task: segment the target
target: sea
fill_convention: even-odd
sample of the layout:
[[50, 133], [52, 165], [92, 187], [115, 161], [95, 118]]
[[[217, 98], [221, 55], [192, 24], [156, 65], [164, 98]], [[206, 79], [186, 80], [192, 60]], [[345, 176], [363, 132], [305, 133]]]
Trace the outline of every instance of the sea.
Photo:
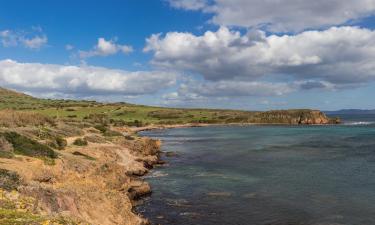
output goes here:
[[169, 152], [169, 157], [163, 154], [162, 159], [166, 161], [165, 165], [156, 168], [144, 178], [151, 184], [153, 192], [137, 210], [154, 224], [173, 225], [346, 225], [375, 225], [375, 115], [339, 115], [344, 122], [339, 125], [287, 126], [276, 125], [218, 126], [143, 131], [142, 135], [162, 140], [162, 151]]

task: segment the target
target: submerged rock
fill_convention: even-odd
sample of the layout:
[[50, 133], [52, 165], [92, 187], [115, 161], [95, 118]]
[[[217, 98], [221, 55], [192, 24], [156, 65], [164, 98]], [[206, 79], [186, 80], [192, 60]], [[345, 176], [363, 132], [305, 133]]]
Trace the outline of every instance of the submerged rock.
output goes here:
[[165, 152], [165, 156], [168, 157], [177, 157], [180, 155], [176, 152], [171, 152], [173, 151], [169, 152]]

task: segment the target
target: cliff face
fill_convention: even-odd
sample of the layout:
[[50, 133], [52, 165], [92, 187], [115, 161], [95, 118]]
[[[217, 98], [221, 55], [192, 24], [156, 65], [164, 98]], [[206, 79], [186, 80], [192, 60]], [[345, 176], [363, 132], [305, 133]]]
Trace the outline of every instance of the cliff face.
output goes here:
[[294, 125], [303, 124], [307, 125], [316, 124], [336, 124], [341, 122], [338, 118], [333, 119], [328, 117], [322, 112], [318, 110], [273, 110], [275, 111], [261, 112], [256, 114], [251, 122], [258, 123], [281, 124], [290, 124]]
[[[76, 133], [72, 132], [63, 138], [66, 142], [63, 150], [54, 150], [58, 156], [47, 161], [34, 152], [27, 151], [27, 155], [19, 155], [22, 145], [16, 145], [16, 141], [12, 144], [13, 139], [1, 138], [0, 143], [0, 153], [9, 153], [4, 157], [0, 157], [0, 193], [6, 193], [4, 197], [14, 193], [18, 196], [29, 199], [28, 208], [15, 208], [10, 211], [14, 214], [27, 213], [19, 216], [15, 219], [26, 218], [22, 223], [14, 223], [3, 213], [4, 198], [0, 198], [0, 224], [22, 224], [63, 224], [122, 225], [136, 225], [147, 224], [146, 220], [133, 212], [133, 206], [139, 198], [152, 192], [150, 186], [140, 176], [144, 175], [153, 164], [158, 164], [159, 142], [151, 139], [130, 135], [126, 128], [113, 128], [111, 136], [105, 135], [92, 127], [83, 129]], [[47, 143], [56, 132], [60, 134], [76, 129], [65, 124], [54, 127], [48, 127], [48, 137], [44, 137], [44, 131], [34, 127], [11, 128], [0, 128], [0, 133], [17, 132], [26, 140], [31, 140], [27, 147], [30, 149], [31, 144], [37, 145], [34, 140], [42, 145]], [[76, 139], [87, 140], [86, 144], [78, 145]], [[1, 175], [1, 170], [7, 171]], [[13, 182], [15, 176], [17, 182]], [[17, 151], [16, 155], [12, 154]]]

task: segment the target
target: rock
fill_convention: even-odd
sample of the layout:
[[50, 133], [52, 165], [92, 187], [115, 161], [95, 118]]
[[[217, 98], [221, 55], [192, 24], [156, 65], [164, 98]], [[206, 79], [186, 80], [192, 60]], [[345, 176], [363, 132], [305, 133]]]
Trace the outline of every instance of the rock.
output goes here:
[[178, 157], [179, 156], [178, 153], [174, 152], [165, 152], [165, 156], [168, 157]]
[[132, 170], [126, 172], [127, 175], [130, 176], [143, 176], [149, 171], [145, 168], [142, 169]]
[[162, 160], [159, 160], [155, 163], [158, 165], [162, 165], [166, 164], [166, 162]]
[[141, 181], [136, 180], [138, 181], [133, 181], [131, 184], [131, 186], [128, 191], [128, 195], [130, 199], [135, 200], [148, 195], [152, 193], [150, 185], [146, 182], [139, 180]]

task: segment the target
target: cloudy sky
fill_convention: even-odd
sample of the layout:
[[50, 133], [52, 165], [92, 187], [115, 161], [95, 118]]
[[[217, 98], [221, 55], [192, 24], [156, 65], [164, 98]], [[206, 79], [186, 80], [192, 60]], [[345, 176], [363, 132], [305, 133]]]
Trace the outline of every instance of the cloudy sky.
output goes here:
[[225, 108], [260, 110], [286, 108], [316, 108], [326, 110], [349, 108], [375, 108], [375, 8], [375, 0], [151, 0], [90, 0], [75, 1], [13, 0], [2, 2], [0, 9], [0, 86], [22, 91], [38, 97], [59, 98], [92, 99], [103, 101], [125, 101], [134, 103], [165, 106]]

